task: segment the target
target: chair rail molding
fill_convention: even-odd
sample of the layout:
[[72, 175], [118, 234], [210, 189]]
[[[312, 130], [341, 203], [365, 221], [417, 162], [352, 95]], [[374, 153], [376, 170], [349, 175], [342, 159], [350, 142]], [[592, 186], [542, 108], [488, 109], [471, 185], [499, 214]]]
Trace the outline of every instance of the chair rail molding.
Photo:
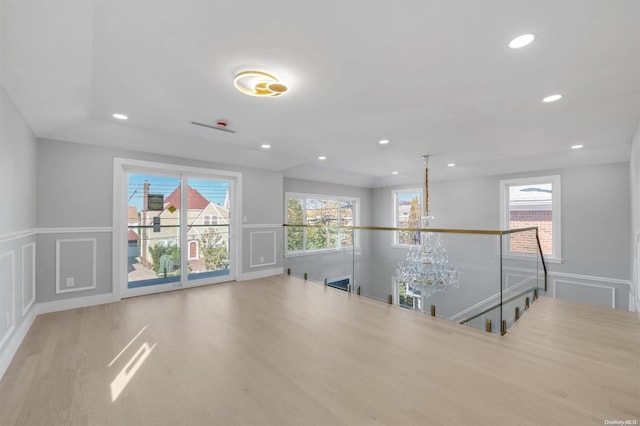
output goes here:
[[28, 229], [26, 230], [18, 231], [0, 235], [0, 244], [11, 242], [31, 236], [36, 235], [37, 231], [36, 229]]

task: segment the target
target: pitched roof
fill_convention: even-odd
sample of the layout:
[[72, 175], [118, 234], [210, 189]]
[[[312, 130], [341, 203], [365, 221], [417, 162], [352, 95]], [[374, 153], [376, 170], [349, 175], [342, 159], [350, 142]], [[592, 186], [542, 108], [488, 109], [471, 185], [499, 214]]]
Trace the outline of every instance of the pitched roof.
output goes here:
[[[187, 196], [188, 200], [188, 209], [193, 210], [201, 210], [205, 209], [210, 202], [196, 190], [189, 186], [188, 187], [188, 192]], [[181, 191], [179, 186], [171, 194], [165, 198], [164, 203], [164, 207], [166, 210], [169, 206], [173, 205], [176, 209], [180, 209], [181, 202]]]
[[140, 238], [138, 234], [133, 230], [129, 229], [128, 232], [128, 241], [138, 241]]

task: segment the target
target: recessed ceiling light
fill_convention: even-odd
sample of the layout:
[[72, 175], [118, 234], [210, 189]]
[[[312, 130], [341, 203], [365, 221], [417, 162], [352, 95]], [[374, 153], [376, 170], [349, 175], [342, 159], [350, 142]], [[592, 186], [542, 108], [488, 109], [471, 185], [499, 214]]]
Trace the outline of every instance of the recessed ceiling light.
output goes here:
[[270, 149], [271, 147], [271, 145], [269, 144], [263, 144], [262, 143], [261, 148], [266, 149]]
[[392, 175], [397, 175], [400, 173], [398, 171], [394, 171], [393, 170]]
[[263, 71], [251, 70], [250, 70], [237, 73], [234, 78], [234, 85], [236, 89], [243, 93], [251, 96], [264, 97], [277, 97], [287, 92], [288, 88], [285, 84], [281, 82], [273, 75]]
[[450, 167], [455, 167], [455, 163], [448, 163], [447, 166]]
[[386, 140], [381, 140], [380, 139], [379, 144], [384, 145], [388, 144], [389, 142], [389, 140], [384, 139]]
[[526, 46], [532, 42], [535, 38], [536, 37], [532, 34], [524, 34], [515, 38], [509, 43], [509, 47], [513, 49], [517, 49]]
[[118, 113], [114, 113], [113, 116], [114, 118], [122, 120], [127, 120], [128, 118], [129, 117], [123, 114]]
[[561, 99], [563, 95], [559, 94], [555, 94], [545, 97], [542, 101], [542, 102], [547, 103], [549, 103], [557, 101]]
[[579, 144], [571, 146], [572, 149], [579, 149], [583, 148], [583, 145], [582, 144]]
[[318, 156], [318, 160], [325, 160], [328, 158], [325, 156]]

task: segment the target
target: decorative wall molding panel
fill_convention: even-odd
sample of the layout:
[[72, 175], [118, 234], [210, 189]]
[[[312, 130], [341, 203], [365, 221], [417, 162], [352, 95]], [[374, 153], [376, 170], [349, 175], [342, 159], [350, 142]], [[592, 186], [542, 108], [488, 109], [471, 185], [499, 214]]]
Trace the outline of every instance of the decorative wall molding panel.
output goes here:
[[[624, 303], [627, 299], [627, 295], [623, 297], [624, 300], [620, 299], [621, 295], [625, 292], [631, 292], [631, 281], [622, 279], [576, 274], [551, 271], [548, 274], [548, 289], [547, 296], [613, 308], [624, 308]], [[504, 268], [515, 272], [528, 273], [535, 273], [534, 269], [516, 268]], [[629, 304], [629, 310], [633, 310], [632, 304]], [[621, 300], [623, 305], [619, 306]]]
[[0, 350], [2, 349], [11, 336], [15, 329], [16, 317], [15, 319], [16, 302], [15, 251], [12, 250], [0, 255], [0, 334]]
[[56, 239], [56, 293], [66, 293], [92, 289], [96, 289], [96, 247], [97, 243], [95, 238], [80, 238], [76, 239]]
[[22, 251], [21, 262], [22, 266], [21, 285], [22, 315], [25, 315], [35, 302], [36, 294], [36, 242], [32, 242], [22, 246]]
[[600, 282], [630, 286], [632, 285], [630, 280], [602, 277], [576, 274], [557, 272], [552, 271], [547, 274], [553, 277], [558, 277], [574, 279]]
[[[616, 308], [616, 302], [615, 298], [616, 294], [616, 288], [611, 286], [596, 284], [590, 284], [582, 282], [554, 278], [552, 281], [552, 294], [553, 298], [558, 298], [599, 305], [606, 307]], [[571, 296], [561, 297], [557, 295], [570, 291], [571, 286], [576, 287], [583, 287], [579, 294], [585, 299], [583, 300], [576, 300], [575, 288]], [[587, 296], [584, 288], [588, 288], [592, 289], [591, 295]]]
[[250, 232], [250, 266], [251, 268], [277, 265], [277, 260], [276, 255], [277, 251], [276, 244], [276, 231], [256, 231], [254, 232]]

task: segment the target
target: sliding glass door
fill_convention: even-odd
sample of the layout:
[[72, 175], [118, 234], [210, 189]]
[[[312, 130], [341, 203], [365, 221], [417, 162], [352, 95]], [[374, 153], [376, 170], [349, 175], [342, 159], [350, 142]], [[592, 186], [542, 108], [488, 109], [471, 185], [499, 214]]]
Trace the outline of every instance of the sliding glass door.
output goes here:
[[188, 280], [199, 280], [214, 277], [224, 277], [230, 274], [230, 232], [229, 197], [230, 183], [224, 181], [197, 179], [187, 179], [189, 208], [186, 233], [188, 250], [187, 259]]
[[127, 237], [127, 282], [128, 289], [152, 286], [161, 286], [172, 288], [172, 283], [181, 282], [181, 236], [179, 195], [181, 182], [180, 177], [128, 173]]
[[131, 170], [126, 172], [127, 189], [126, 224], [127, 280], [124, 296], [129, 296], [226, 281], [233, 279], [232, 268], [231, 208], [233, 195], [233, 181], [222, 178], [192, 177], [185, 173], [167, 174], [144, 171]]

